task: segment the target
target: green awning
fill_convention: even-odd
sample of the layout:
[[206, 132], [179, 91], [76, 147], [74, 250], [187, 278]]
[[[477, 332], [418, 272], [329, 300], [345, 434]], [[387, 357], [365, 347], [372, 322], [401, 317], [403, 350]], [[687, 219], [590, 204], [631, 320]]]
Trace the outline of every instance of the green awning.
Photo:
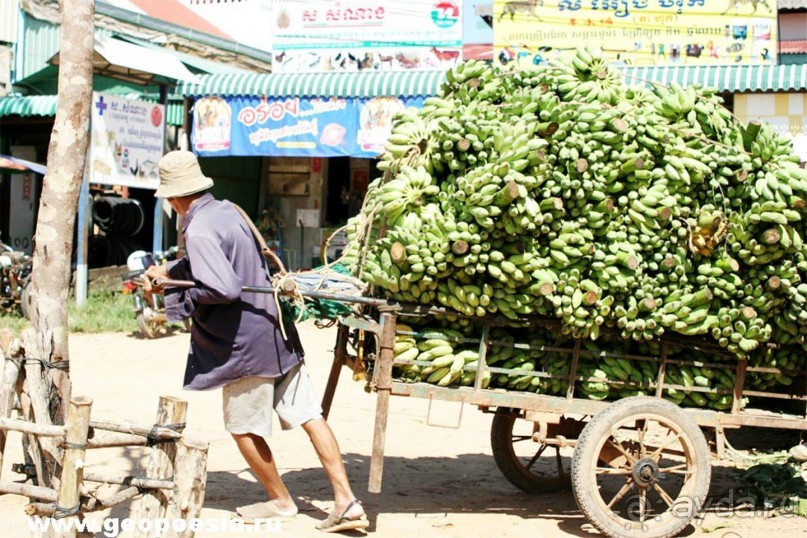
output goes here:
[[175, 92], [187, 96], [222, 95], [226, 96], [241, 95], [282, 97], [295, 96], [329, 97], [426, 96], [436, 95], [445, 75], [444, 71], [415, 71], [374, 72], [318, 73], [254, 74], [200, 75], [200, 84], [180, 83]]
[[13, 115], [26, 116], [51, 116], [55, 115], [58, 100], [56, 95], [47, 95], [43, 96], [16, 96], [0, 98], [0, 117]]
[[[17, 96], [0, 98], [0, 117], [14, 115], [25, 116], [55, 116], [58, 100], [57, 96], [53, 95], [47, 95], [43, 96]], [[179, 126], [183, 125], [184, 121], [184, 106], [182, 100], [169, 100], [166, 113], [168, 125]], [[144, 99], [148, 102], [157, 102], [153, 99]]]
[[638, 85], [652, 83], [670, 84], [674, 82], [684, 86], [696, 84], [728, 92], [773, 92], [802, 91], [807, 89], [807, 65], [740, 65], [712, 66], [661, 66], [621, 67], [626, 84]]

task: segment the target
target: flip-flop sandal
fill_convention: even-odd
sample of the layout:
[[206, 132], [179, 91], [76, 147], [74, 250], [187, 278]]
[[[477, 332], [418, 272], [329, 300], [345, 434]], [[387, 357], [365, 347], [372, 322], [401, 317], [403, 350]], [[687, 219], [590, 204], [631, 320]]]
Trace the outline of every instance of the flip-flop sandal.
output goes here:
[[362, 513], [359, 517], [353, 518], [349, 518], [345, 515], [356, 505], [361, 506], [361, 502], [356, 499], [349, 504], [343, 512], [341, 516], [338, 516], [333, 512], [315, 528], [319, 530], [330, 533], [352, 530], [359, 530], [369, 528], [369, 522], [365, 513]]
[[254, 520], [276, 518], [293, 518], [298, 512], [296, 506], [290, 510], [283, 510], [278, 507], [271, 501], [265, 501], [236, 508], [236, 512], [246, 524], [254, 523]]

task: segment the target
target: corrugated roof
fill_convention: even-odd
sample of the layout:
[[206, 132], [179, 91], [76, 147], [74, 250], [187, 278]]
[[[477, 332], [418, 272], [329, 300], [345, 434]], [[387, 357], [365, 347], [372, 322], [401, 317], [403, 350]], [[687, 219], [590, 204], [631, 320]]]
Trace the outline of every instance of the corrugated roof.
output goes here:
[[650, 82], [668, 84], [675, 82], [683, 86], [697, 84], [729, 92], [778, 92], [795, 90], [800, 91], [807, 89], [807, 63], [797, 65], [779, 65], [763, 66], [759, 65], [697, 66], [661, 66], [625, 67], [621, 68], [626, 83], [637, 85]]
[[199, 76], [201, 84], [182, 83], [178, 85], [176, 93], [188, 96], [219, 95], [247, 95], [281, 97], [294, 96], [343, 97], [410, 96], [427, 96], [436, 94], [445, 76], [444, 71], [414, 71], [378, 72], [265, 74], [205, 75]]
[[49, 96], [31, 96], [7, 97], [0, 99], [0, 117], [12, 115], [17, 115], [25, 117], [32, 116], [51, 116], [55, 115], [58, 99], [54, 94]]
[[777, 5], [778, 9], [803, 9], [807, 8], [807, 0], [777, 0]]
[[[147, 48], [124, 41], [110, 38], [96, 37], [94, 48], [93, 65], [95, 73], [102, 74], [112, 78], [116, 78], [146, 85], [158, 82], [171, 82], [178, 80], [198, 82], [197, 78], [176, 57], [161, 49]], [[59, 52], [49, 62], [59, 64]]]
[[[18, 115], [23, 117], [38, 116], [46, 117], [55, 115], [58, 102], [58, 97], [55, 95], [48, 95], [44, 96], [16, 96], [0, 98], [0, 117]], [[184, 106], [181, 100], [172, 100], [168, 102], [166, 117], [168, 125], [172, 125], [179, 126], [183, 125], [184, 115]], [[144, 101], [151, 102], [156, 102], [156, 99], [145, 98]]]
[[786, 40], [779, 42], [779, 54], [802, 54], [807, 53], [807, 40]]

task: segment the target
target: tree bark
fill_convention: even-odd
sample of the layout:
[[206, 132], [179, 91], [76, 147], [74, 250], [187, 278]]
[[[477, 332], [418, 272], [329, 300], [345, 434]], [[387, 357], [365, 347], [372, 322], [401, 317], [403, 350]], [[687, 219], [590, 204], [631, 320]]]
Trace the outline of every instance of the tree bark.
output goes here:
[[[92, 92], [94, 33], [94, 0], [60, 0], [61, 20], [60, 64], [58, 82], [58, 104], [47, 157], [47, 173], [44, 180], [36, 231], [31, 286], [31, 321], [35, 336], [35, 349], [26, 349], [26, 356], [56, 363], [68, 360], [67, 323], [67, 303], [69, 295], [71, 258], [76, 212], [89, 138], [89, 123]], [[64, 423], [66, 405], [70, 398], [70, 380], [67, 370], [46, 369], [48, 392], [45, 396], [51, 403], [51, 420], [45, 422]]]

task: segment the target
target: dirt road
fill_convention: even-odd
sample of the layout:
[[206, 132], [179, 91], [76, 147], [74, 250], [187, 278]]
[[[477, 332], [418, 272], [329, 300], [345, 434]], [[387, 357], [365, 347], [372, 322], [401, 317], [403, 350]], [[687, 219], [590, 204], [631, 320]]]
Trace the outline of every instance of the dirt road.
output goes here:
[[[455, 537], [598, 536], [578, 512], [572, 494], [526, 495], [509, 484], [495, 468], [489, 442], [490, 416], [468, 407], [463, 410], [460, 429], [426, 426], [427, 401], [392, 398], [382, 494], [368, 494], [367, 487], [375, 399], [344, 370], [329, 420], [338, 438], [356, 495], [363, 500], [372, 524], [369, 531], [377, 537]], [[159, 395], [179, 396], [189, 401], [187, 435], [210, 441], [207, 492], [202, 516], [210, 526], [220, 526], [234, 516], [235, 506], [263, 500], [264, 493], [247, 469], [221, 421], [220, 392], [187, 392], [180, 388], [189, 336], [182, 333], [147, 341], [128, 334], [71, 335], [70, 345], [74, 394], [93, 397], [92, 417], [101, 420], [128, 420], [141, 426], [153, 423]], [[283, 477], [301, 509], [294, 520], [281, 522], [276, 531], [285, 536], [325, 536], [313, 528], [330, 507], [331, 491], [315, 454], [302, 429], [282, 433], [276, 423], [276, 434], [270, 441]], [[686, 535], [738, 538], [801, 536], [807, 534], [807, 520], [749, 514], [728, 516], [711, 511], [701, 523], [689, 529]], [[317, 387], [323, 390], [330, 365], [335, 332], [304, 324], [300, 329], [307, 351], [307, 364]], [[143, 451], [139, 449], [108, 449], [91, 453], [88, 463], [92, 469], [110, 474], [139, 474]], [[0, 495], [0, 536], [13, 538], [33, 535], [23, 509], [28, 499], [13, 495]], [[432, 420], [448, 425], [459, 419], [459, 405], [437, 402], [432, 409]], [[12, 463], [21, 462], [19, 436], [12, 433], [2, 475], [4, 480], [22, 478], [9, 470]], [[196, 535], [202, 538], [257, 535], [248, 527], [243, 531], [202, 531]], [[128, 506], [91, 516], [100, 526], [106, 517], [127, 518]], [[722, 499], [726, 481], [721, 481], [712, 492]], [[114, 525], [108, 522], [107, 530], [95, 536], [113, 536]]]

